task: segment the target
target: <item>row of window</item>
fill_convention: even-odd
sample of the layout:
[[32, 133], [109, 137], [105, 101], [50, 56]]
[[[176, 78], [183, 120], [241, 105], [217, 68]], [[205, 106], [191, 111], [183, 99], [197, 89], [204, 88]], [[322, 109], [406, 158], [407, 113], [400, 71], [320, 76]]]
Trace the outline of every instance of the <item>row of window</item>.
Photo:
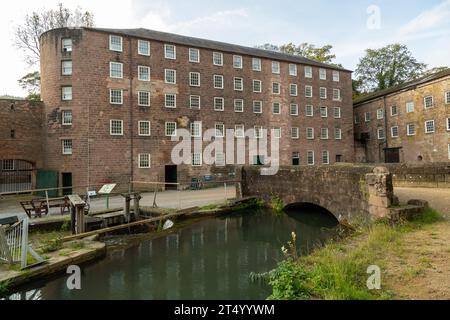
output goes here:
[[[434, 96], [426, 96], [423, 100], [423, 105], [425, 109], [429, 109], [434, 107]], [[415, 106], [414, 102], [406, 102], [405, 107], [406, 113], [413, 113], [415, 110]], [[385, 115], [385, 110], [382, 108], [376, 110], [376, 116], [378, 120], [384, 119]], [[390, 106], [390, 116], [397, 116], [399, 113], [398, 106]], [[364, 122], [371, 122], [371, 112], [364, 112]], [[444, 93], [445, 104], [450, 104], [450, 91]], [[359, 115], [355, 115], [355, 124], [359, 124], [360, 120]]]
[[[435, 120], [426, 120], [424, 126], [424, 131], [426, 134], [430, 134], [435, 133], [436, 128], [435, 125]], [[408, 123], [406, 126], [406, 130], [407, 136], [412, 136], [416, 135], [417, 127], [415, 123]], [[391, 127], [391, 137], [394, 138], [398, 138], [399, 136], [399, 128], [398, 126], [395, 126]], [[385, 136], [385, 132], [384, 128], [379, 128], [378, 127], [377, 132], [378, 139], [382, 140], [386, 138]], [[450, 132], [450, 118], [446, 118], [446, 130]]]
[[[110, 78], [123, 78], [123, 64], [118, 62], [110, 62]], [[165, 84], [177, 84], [177, 72], [173, 69], [164, 69]], [[143, 81], [150, 81], [150, 67], [146, 66], [138, 66], [138, 80]], [[201, 74], [198, 72], [189, 72], [189, 86], [194, 87], [201, 87]], [[215, 74], [214, 73], [212, 83], [214, 89], [224, 89], [224, 76]], [[239, 77], [233, 77], [233, 86], [235, 91], [244, 91], [244, 79]], [[252, 80], [252, 89], [254, 93], [262, 93], [263, 87], [261, 80]], [[272, 94], [279, 95], [281, 94], [281, 82], [272, 82], [271, 90]], [[298, 96], [298, 84], [289, 84], [289, 94], [292, 96]], [[313, 87], [307, 84], [304, 88], [305, 97], [312, 98], [313, 96]], [[324, 87], [319, 87], [319, 97], [322, 99], [328, 99], [328, 90]], [[333, 89], [332, 98], [335, 101], [341, 101], [340, 89]]]
[[[110, 35], [109, 42], [109, 47], [111, 51], [122, 52], [123, 50], [123, 40], [121, 36], [114, 35]], [[150, 56], [150, 51], [151, 49], [150, 42], [146, 40], [138, 40], [138, 55]], [[172, 60], [176, 60], [177, 58], [176, 46], [171, 44], [164, 44], [164, 58]], [[189, 48], [188, 60], [192, 63], [200, 63], [200, 50], [196, 48]], [[223, 57], [223, 53], [219, 52], [212, 52], [212, 64], [216, 66], [223, 66], [224, 59]], [[237, 69], [243, 69], [243, 57], [240, 55], [233, 55], [233, 67]], [[262, 71], [262, 62], [260, 58], [252, 58], [252, 71]], [[273, 74], [280, 74], [281, 69], [279, 61], [271, 61], [271, 68]], [[312, 66], [305, 66], [304, 74], [305, 78], [312, 78], [313, 76]], [[288, 68], [290, 76], [297, 76], [297, 65], [291, 63]], [[327, 80], [327, 70], [323, 68], [319, 68], [319, 76], [320, 80]], [[340, 81], [340, 75], [339, 71], [335, 70], [332, 73], [332, 79], [335, 83]]]

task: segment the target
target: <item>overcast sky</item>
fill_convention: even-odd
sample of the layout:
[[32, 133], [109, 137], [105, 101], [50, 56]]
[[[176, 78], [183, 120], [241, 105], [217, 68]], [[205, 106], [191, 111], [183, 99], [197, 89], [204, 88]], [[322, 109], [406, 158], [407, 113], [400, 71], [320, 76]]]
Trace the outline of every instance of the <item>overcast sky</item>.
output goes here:
[[[309, 42], [317, 45], [332, 44], [337, 57], [336, 61], [353, 70], [366, 48], [378, 48], [387, 44], [398, 42], [408, 45], [414, 56], [431, 67], [450, 65], [450, 0], [380, 0], [376, 1], [356, 0], [273, 1], [253, 0], [245, 1], [177, 0], [155, 1], [133, 0], [110, 1], [98, 0], [59, 1], [47, 0], [1, 1], [0, 20], [0, 37], [2, 45], [0, 64], [0, 95], [7, 94], [22, 96], [26, 94], [17, 84], [17, 80], [30, 71], [23, 59], [22, 53], [13, 46], [14, 28], [22, 22], [25, 15], [35, 10], [56, 8], [58, 2], [62, 2], [66, 7], [73, 8], [79, 6], [94, 13], [96, 26], [101, 27], [130, 28], [141, 27], [250, 46], [266, 43], [276, 44]], [[379, 8], [379, 20], [377, 13]]]

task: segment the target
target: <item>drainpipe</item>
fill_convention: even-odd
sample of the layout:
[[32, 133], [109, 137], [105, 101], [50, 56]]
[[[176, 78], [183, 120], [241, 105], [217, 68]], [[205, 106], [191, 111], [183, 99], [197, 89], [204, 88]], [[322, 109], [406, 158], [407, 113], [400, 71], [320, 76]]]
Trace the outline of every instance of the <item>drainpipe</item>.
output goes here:
[[129, 81], [130, 85], [129, 86], [129, 108], [130, 106], [129, 115], [129, 121], [130, 121], [129, 125], [130, 143], [130, 185], [129, 189], [131, 192], [133, 188], [131, 184], [131, 181], [133, 181], [134, 175], [134, 151], [133, 153], [134, 146], [134, 142], [133, 123], [134, 119], [133, 118], [133, 69], [132, 46], [131, 37], [127, 36], [129, 44]]
[[[387, 120], [387, 111], [386, 98], [386, 94], [383, 98], [384, 125], [385, 138], [383, 142], [379, 143], [379, 158], [381, 159], [382, 157], [382, 153], [381, 146], [385, 144], [385, 148], [388, 148], [388, 139]], [[384, 162], [386, 162], [385, 153], [384, 155]]]

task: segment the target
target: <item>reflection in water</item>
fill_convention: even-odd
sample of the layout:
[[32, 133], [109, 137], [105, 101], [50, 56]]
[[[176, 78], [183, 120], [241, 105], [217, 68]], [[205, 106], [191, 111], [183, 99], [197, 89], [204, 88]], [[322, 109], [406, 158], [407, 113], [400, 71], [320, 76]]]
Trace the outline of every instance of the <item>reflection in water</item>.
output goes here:
[[335, 218], [315, 212], [292, 211], [277, 217], [266, 210], [258, 210], [221, 218], [206, 220], [186, 227], [170, 235], [141, 243], [134, 247], [109, 253], [107, 258], [83, 268], [81, 285], [83, 289], [70, 291], [66, 287], [66, 276], [62, 276], [14, 295], [9, 299], [237, 299], [265, 299], [271, 292], [265, 284], [249, 282], [249, 272], [265, 272], [271, 270], [282, 257], [280, 249], [289, 239], [292, 231], [296, 232], [298, 248], [304, 253], [333, 234], [325, 228], [336, 226]]

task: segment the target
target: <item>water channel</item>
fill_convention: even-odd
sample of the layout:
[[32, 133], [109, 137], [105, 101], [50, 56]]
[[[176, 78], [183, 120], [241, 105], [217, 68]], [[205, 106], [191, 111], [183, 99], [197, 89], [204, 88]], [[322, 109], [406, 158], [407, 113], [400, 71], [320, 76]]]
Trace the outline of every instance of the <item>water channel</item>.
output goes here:
[[252, 272], [265, 272], [273, 269], [282, 258], [281, 248], [290, 238], [291, 231], [297, 233], [297, 247], [305, 254], [316, 245], [320, 244], [335, 233], [336, 219], [330, 214], [311, 209], [294, 209], [276, 216], [268, 209], [247, 210], [224, 217], [207, 219], [184, 227], [168, 235], [150, 240], [145, 240], [134, 246], [109, 252], [106, 258], [82, 268], [81, 290], [68, 290], [66, 285], [67, 275], [63, 274], [41, 283], [35, 283], [8, 298], [12, 299], [266, 299], [271, 292], [267, 284], [251, 282], [248, 275]]

